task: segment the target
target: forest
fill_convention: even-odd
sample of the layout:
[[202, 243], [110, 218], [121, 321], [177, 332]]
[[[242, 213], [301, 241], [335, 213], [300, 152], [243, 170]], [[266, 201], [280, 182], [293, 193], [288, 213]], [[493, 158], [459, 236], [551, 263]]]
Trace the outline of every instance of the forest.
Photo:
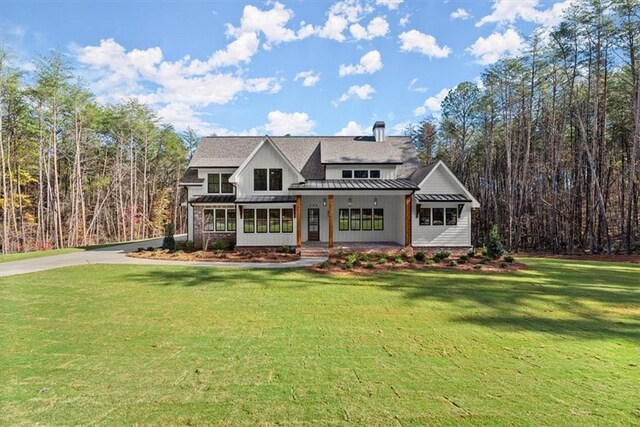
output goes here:
[[640, 166], [638, 160], [640, 144], [640, 3], [636, 0], [595, 1], [585, 0], [576, 3], [567, 10], [560, 25], [551, 31], [534, 33], [529, 39], [528, 50], [519, 57], [502, 60], [486, 68], [479, 82], [462, 82], [449, 92], [442, 104], [441, 118], [429, 117], [407, 129], [424, 161], [443, 159], [483, 205], [475, 214], [472, 241], [482, 244], [493, 224], [497, 225], [508, 248], [513, 251], [541, 251], [557, 253], [631, 253], [640, 250], [639, 205]]
[[[407, 129], [424, 163], [442, 158], [483, 205], [474, 213], [473, 242], [482, 245], [493, 225], [497, 225], [509, 251], [629, 253], [640, 251], [640, 167], [638, 159], [640, 146], [640, 5], [637, 0], [579, 0], [567, 10], [562, 23], [551, 31], [537, 31], [528, 39], [528, 49], [520, 57], [503, 59], [487, 67], [479, 81], [459, 83], [444, 99], [440, 117], [427, 117]], [[176, 224], [177, 233], [185, 228], [184, 193], [178, 184], [199, 137], [191, 130], [179, 133], [169, 124], [161, 122], [152, 108], [132, 98], [110, 105], [100, 104], [62, 54], [54, 52], [39, 58], [33, 72], [16, 67], [9, 53], [0, 51], [0, 156], [1, 167], [0, 196], [2, 222], [1, 245], [3, 253], [89, 245], [101, 243], [142, 239], [160, 235], [167, 223]]]

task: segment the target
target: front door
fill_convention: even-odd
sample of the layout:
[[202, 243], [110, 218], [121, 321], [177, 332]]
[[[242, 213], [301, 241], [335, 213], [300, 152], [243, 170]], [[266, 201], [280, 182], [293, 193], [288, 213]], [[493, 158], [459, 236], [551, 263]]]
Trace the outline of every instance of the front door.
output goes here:
[[310, 208], [312, 209], [308, 209], [308, 241], [319, 241], [319, 209], [315, 208]]

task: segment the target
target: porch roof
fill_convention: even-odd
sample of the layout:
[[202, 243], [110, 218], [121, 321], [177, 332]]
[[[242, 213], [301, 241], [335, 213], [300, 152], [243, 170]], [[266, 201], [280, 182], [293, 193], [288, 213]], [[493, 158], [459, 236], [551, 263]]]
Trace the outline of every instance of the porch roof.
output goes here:
[[198, 196], [193, 198], [188, 202], [191, 204], [220, 203], [232, 203], [236, 200], [236, 196], [232, 194], [226, 194], [224, 195], [208, 195]]
[[408, 179], [332, 179], [328, 180], [307, 180], [306, 182], [293, 184], [288, 188], [291, 190], [417, 190], [419, 189], [413, 181]]
[[462, 194], [415, 194], [414, 196], [418, 202], [451, 202], [453, 201], [458, 202], [472, 202], [466, 195]]
[[245, 203], [296, 203], [296, 195], [276, 195], [272, 196], [260, 195], [245, 195], [237, 198], [235, 202], [236, 204]]

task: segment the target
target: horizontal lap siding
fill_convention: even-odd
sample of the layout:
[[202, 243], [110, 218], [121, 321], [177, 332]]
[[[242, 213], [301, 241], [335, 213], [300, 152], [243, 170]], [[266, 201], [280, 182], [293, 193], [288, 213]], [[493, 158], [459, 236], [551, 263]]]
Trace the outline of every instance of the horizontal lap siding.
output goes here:
[[[459, 246], [466, 247], [471, 246], [470, 235], [470, 204], [465, 202], [465, 206], [456, 226], [420, 226], [417, 211], [415, 199], [412, 204], [412, 246], [449, 246], [454, 247]], [[421, 206], [427, 208], [457, 208], [458, 203], [442, 203], [421, 203]]]

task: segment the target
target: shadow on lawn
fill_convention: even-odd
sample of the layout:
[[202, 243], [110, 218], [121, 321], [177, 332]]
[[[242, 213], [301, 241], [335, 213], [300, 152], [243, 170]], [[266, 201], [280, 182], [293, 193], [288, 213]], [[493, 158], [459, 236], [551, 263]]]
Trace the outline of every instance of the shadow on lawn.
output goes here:
[[359, 276], [334, 276], [302, 270], [263, 270], [209, 269], [199, 268], [174, 270], [158, 269], [135, 275], [134, 279], [140, 283], [161, 286], [208, 286], [224, 288], [246, 285], [302, 291], [310, 287], [325, 286], [374, 287], [399, 294], [409, 302], [437, 301], [449, 303], [456, 309], [451, 314], [452, 321], [469, 323], [503, 331], [531, 331], [591, 339], [604, 339], [617, 338], [640, 341], [640, 283], [640, 266], [560, 260], [537, 259], [532, 262], [532, 268], [515, 273], [483, 273], [440, 270], [405, 270], [381, 275]]

